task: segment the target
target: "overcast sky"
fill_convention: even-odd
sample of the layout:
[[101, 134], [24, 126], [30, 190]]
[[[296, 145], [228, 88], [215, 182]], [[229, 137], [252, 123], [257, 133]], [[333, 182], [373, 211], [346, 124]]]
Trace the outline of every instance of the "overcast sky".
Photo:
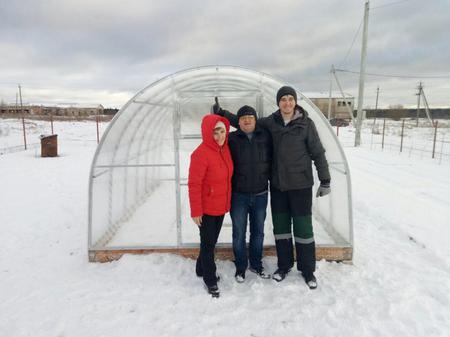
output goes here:
[[[26, 0], [16, 1], [0, 0], [0, 99], [6, 102], [15, 102], [18, 82], [22, 85], [24, 102], [47, 103], [99, 103], [107, 107], [121, 107], [139, 90], [162, 77], [183, 69], [204, 65], [221, 64], [241, 66], [273, 75], [295, 85], [302, 92], [329, 91], [329, 71], [332, 63], [339, 68], [359, 71], [364, 0], [229, 1], [169, 0], [47, 0]], [[376, 0], [370, 2], [367, 73], [412, 76], [447, 76], [443, 78], [423, 78], [367, 77], [364, 106], [375, 106], [376, 86], [380, 86], [379, 106], [393, 105], [415, 106], [418, 81], [424, 82], [426, 96], [431, 106], [450, 106], [450, 0], [444, 0]], [[358, 74], [337, 73], [345, 91], [356, 96], [358, 91]]]

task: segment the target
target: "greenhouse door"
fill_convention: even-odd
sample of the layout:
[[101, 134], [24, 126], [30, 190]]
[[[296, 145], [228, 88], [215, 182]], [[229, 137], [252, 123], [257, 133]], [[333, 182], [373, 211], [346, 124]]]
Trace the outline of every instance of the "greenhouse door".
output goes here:
[[[263, 97], [259, 91], [222, 91], [213, 90], [209, 91], [201, 90], [203, 91], [188, 91], [178, 92], [178, 100], [174, 107], [173, 118], [175, 150], [175, 179], [177, 214], [177, 246], [186, 248], [198, 246], [199, 240], [199, 234], [198, 229], [191, 218], [187, 184], [190, 159], [190, 155], [201, 142], [201, 121], [204, 115], [210, 113], [212, 105], [214, 104], [214, 97], [218, 96], [221, 107], [235, 113], [242, 105], [249, 105], [255, 107], [261, 117], [264, 113]], [[226, 214], [219, 239], [219, 244], [231, 244], [232, 240], [231, 231], [231, 220], [228, 214]]]

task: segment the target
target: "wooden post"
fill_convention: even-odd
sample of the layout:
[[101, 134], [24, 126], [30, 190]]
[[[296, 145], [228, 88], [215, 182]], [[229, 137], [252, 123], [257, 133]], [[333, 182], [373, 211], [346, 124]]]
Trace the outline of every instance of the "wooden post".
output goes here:
[[374, 116], [374, 120], [372, 128], [372, 134], [373, 132], [376, 124], [377, 112], [378, 106], [379, 90], [379, 86], [377, 86], [377, 89], [376, 102]]
[[403, 118], [402, 123], [401, 137], [400, 152], [401, 153], [402, 151], [403, 144], [404, 128], [405, 120]]
[[434, 135], [433, 146], [432, 157], [434, 160], [435, 155], [435, 151], [436, 139], [437, 135], [438, 121], [435, 121], [435, 130]]
[[336, 132], [338, 138], [339, 135], [339, 125], [337, 125]]
[[53, 135], [54, 134], [53, 123], [53, 116], [51, 112], [50, 114], [51, 128], [51, 134]]
[[18, 107], [18, 93], [16, 93], [16, 97], [15, 110], [15, 116], [17, 115], [19, 110]]
[[382, 149], [384, 149], [384, 145], [385, 131], [385, 126], [386, 118], [384, 118], [383, 123], [382, 139]]
[[21, 91], [21, 87], [19, 84], [19, 93], [21, 109], [22, 121], [23, 128], [24, 146], [25, 150], [27, 150], [27, 146], [26, 135], [25, 128], [24, 115], [22, 99]]

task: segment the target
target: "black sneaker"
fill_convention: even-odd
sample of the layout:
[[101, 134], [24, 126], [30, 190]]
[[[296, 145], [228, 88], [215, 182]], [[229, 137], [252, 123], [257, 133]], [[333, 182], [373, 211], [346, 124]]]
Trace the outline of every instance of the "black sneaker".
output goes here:
[[307, 274], [302, 274], [303, 278], [304, 278], [305, 282], [311, 290], [312, 289], [316, 289], [317, 287], [317, 281], [313, 273], [309, 273]]
[[272, 274], [272, 278], [276, 281], [279, 282], [283, 281], [286, 277], [290, 270], [277, 269], [273, 275]]
[[208, 286], [206, 285], [207, 290], [210, 295], [215, 298], [219, 297], [220, 296], [220, 292], [218, 286], [216, 285]]
[[260, 277], [264, 279], [270, 279], [271, 277], [271, 275], [267, 273], [265, 273], [264, 268], [261, 267], [260, 269], [254, 269], [250, 267], [249, 270], [254, 273], [258, 275]]
[[236, 281], [239, 283], [243, 283], [245, 280], [245, 272], [242, 272], [236, 271], [235, 276]]

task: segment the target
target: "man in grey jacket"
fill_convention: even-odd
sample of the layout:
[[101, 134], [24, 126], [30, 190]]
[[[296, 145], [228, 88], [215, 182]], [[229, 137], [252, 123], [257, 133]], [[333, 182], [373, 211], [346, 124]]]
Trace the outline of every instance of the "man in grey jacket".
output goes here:
[[[271, 180], [271, 205], [273, 225], [278, 261], [278, 268], [272, 276], [278, 283], [284, 279], [294, 265], [294, 259], [292, 233], [292, 226], [295, 242], [295, 247], [297, 258], [297, 268], [310, 288], [314, 289], [318, 286], [314, 275], [315, 267], [315, 243], [313, 233], [311, 214], [312, 200], [312, 187], [314, 183], [312, 169], [312, 162], [314, 162], [321, 184], [315, 196], [320, 197], [330, 193], [330, 175], [324, 149], [322, 145], [314, 123], [308, 116], [307, 112], [297, 104], [297, 95], [294, 89], [284, 85], [278, 90], [276, 98], [279, 109], [267, 117], [258, 119], [258, 125], [268, 130], [271, 134], [273, 142], [273, 156]], [[234, 127], [238, 125], [237, 117], [216, 105], [213, 112], [224, 115]]]

